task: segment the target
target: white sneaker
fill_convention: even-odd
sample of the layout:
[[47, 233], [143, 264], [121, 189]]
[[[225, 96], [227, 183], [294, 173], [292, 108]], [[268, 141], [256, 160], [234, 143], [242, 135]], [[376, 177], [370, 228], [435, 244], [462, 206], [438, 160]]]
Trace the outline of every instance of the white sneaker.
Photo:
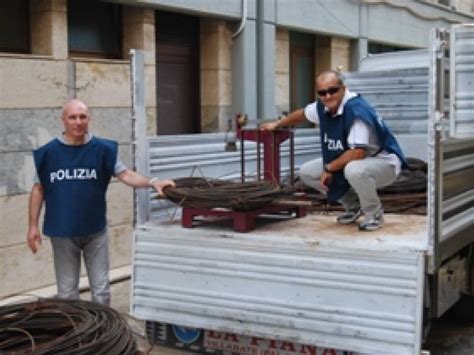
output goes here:
[[379, 229], [383, 224], [384, 222], [383, 211], [382, 209], [370, 216], [365, 216], [363, 221], [359, 224], [359, 230], [364, 231], [373, 231]]
[[358, 218], [362, 215], [362, 212], [359, 205], [355, 207], [350, 209], [346, 211], [341, 215], [337, 217], [337, 222], [344, 225], [346, 224], [350, 224], [356, 222]]

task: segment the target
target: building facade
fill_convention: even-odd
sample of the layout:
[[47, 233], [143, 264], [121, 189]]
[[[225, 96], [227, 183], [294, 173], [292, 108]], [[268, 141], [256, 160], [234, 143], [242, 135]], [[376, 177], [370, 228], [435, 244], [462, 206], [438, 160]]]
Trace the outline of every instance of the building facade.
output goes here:
[[[92, 133], [119, 141], [121, 160], [131, 166], [131, 139], [129, 50], [136, 48], [145, 52], [146, 100], [149, 134], [167, 135], [226, 131], [235, 112], [247, 113], [250, 118], [274, 118], [282, 113], [302, 106], [315, 98], [314, 75], [324, 69], [356, 70], [360, 59], [372, 53], [404, 49], [424, 48], [428, 45], [430, 28], [474, 21], [474, 0], [425, 1], [403, 0], [372, 1], [368, 0], [89, 0], [7, 0], [0, 3], [0, 270], [1, 280], [0, 297], [30, 290], [54, 283], [51, 253], [47, 238], [40, 253], [32, 255], [26, 245], [28, 194], [32, 185], [34, 170], [31, 151], [61, 133], [60, 115], [62, 106], [68, 99], [76, 97], [86, 102], [92, 110]], [[112, 268], [129, 265], [133, 215], [132, 190], [114, 181], [108, 193]]]

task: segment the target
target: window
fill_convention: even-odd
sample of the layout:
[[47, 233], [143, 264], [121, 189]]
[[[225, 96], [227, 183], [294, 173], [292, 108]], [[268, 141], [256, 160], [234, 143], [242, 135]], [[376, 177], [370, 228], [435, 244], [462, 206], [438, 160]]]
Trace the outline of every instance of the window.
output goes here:
[[0, 1], [0, 52], [29, 53], [30, 49], [29, 22], [30, 18], [29, 5], [29, 0], [19, 0], [15, 1]]
[[121, 9], [119, 5], [103, 3], [96, 0], [68, 0], [68, 34], [69, 52], [73, 55], [100, 58], [121, 58], [121, 30], [122, 26], [121, 15]]

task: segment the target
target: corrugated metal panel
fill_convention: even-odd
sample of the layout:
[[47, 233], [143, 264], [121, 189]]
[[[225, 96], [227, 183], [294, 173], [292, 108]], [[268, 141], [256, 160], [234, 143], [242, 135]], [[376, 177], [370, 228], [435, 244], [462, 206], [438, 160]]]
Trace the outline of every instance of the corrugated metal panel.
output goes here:
[[419, 50], [412, 50], [392, 52], [370, 55], [362, 59], [359, 66], [359, 71], [363, 72], [370, 71], [397, 70], [403, 69], [424, 68], [428, 68], [429, 64], [429, 51], [425, 49]]
[[[435, 259], [431, 268], [437, 268], [446, 260], [474, 241], [474, 167], [474, 93], [474, 26], [464, 25], [457, 25], [448, 30], [434, 30], [431, 51], [432, 60], [431, 71], [431, 86], [433, 90], [430, 97], [431, 122], [432, 126], [430, 146], [429, 202], [430, 234], [433, 238]], [[449, 112], [446, 113], [446, 100], [449, 99]], [[449, 71], [449, 83], [445, 80]]]
[[450, 125], [450, 135], [459, 138], [474, 137], [474, 25], [461, 25], [452, 27], [451, 38], [451, 76]]
[[442, 225], [441, 234], [439, 240], [443, 248], [454, 249], [448, 244], [455, 244], [458, 250], [474, 241], [474, 234], [465, 232], [474, 227], [474, 141], [461, 141], [449, 140], [443, 142], [443, 172]]
[[[184, 135], [149, 138], [150, 171], [153, 175], [170, 173], [174, 176], [188, 176], [196, 165], [201, 170], [205, 176], [232, 178], [240, 176], [240, 142], [237, 142], [237, 151], [233, 152], [224, 151], [225, 141], [225, 133], [220, 133], [208, 134]], [[296, 165], [298, 166], [303, 162], [320, 154], [319, 131], [314, 129], [296, 130], [295, 145]], [[245, 141], [246, 172], [251, 175], [256, 173], [256, 143]], [[289, 164], [289, 145], [287, 140], [281, 145], [282, 169], [288, 170]], [[260, 156], [263, 161], [263, 148]]]
[[[370, 243], [345, 243], [346, 247], [330, 248], [315, 236], [290, 236], [279, 228], [262, 235], [260, 231], [244, 234], [202, 227], [189, 230], [169, 222], [161, 226], [137, 230], [134, 255], [133, 314], [139, 318], [172, 323], [184, 326], [235, 332], [240, 334], [285, 340], [371, 354], [418, 354], [422, 328], [421, 322], [423, 275], [423, 252], [396, 247], [391, 250], [372, 250], [366, 246], [377, 242], [378, 237], [387, 238], [387, 233], [372, 237]], [[379, 243], [381, 248], [389, 249], [390, 242]], [[348, 249], [348, 245], [359, 245], [360, 249]], [[333, 242], [328, 234], [328, 245]]]
[[427, 133], [428, 121], [428, 67], [423, 68], [399, 70], [344, 73], [346, 84], [350, 90], [362, 94], [377, 110], [386, 122], [390, 129], [396, 134], [406, 134]]

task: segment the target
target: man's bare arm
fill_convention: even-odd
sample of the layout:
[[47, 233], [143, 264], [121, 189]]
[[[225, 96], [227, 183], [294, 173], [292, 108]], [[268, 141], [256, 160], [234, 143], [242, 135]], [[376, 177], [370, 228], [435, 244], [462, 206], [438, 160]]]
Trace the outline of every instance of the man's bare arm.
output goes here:
[[294, 111], [287, 116], [275, 121], [269, 122], [264, 123], [260, 125], [260, 128], [266, 130], [273, 130], [285, 127], [290, 127], [302, 122], [303, 122], [307, 119], [306, 118], [304, 114], [304, 109], [299, 109], [295, 111]]
[[41, 233], [39, 227], [39, 217], [41, 212], [43, 201], [44, 196], [43, 191], [43, 187], [39, 183], [35, 183], [30, 194], [29, 202], [28, 219], [28, 227], [27, 242], [30, 249], [35, 254], [42, 242], [42, 238]]
[[128, 169], [117, 175], [117, 177], [119, 180], [129, 186], [134, 187], [153, 187], [157, 191], [159, 195], [163, 195], [163, 188], [169, 186], [174, 187], [175, 183], [171, 180], [159, 180], [155, 178], [151, 179], [140, 174], [132, 170]]

